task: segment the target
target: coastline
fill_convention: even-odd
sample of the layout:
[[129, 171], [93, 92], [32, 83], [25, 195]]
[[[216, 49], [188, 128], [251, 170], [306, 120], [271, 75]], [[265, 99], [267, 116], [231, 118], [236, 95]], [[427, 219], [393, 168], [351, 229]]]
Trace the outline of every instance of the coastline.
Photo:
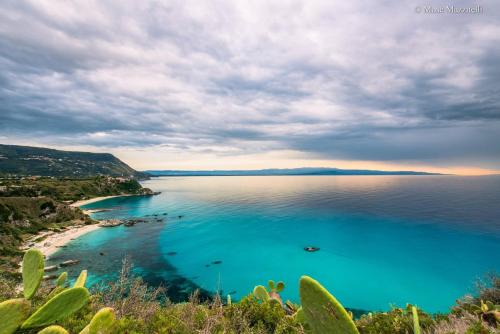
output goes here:
[[[35, 248], [41, 251], [45, 258], [48, 258], [61, 248], [71, 241], [83, 235], [103, 227], [98, 223], [90, 225], [78, 225], [67, 227], [65, 231], [61, 232], [46, 231], [35, 235], [26, 241], [23, 248], [27, 249], [31, 248]], [[79, 200], [69, 205], [73, 207], [78, 207], [111, 198], [129, 196], [136, 196], [131, 194], [122, 195], [102, 196], [84, 200]], [[88, 209], [90, 210], [82, 210], [86, 215], [95, 212], [95, 210]], [[33, 241], [40, 238], [43, 238], [43, 240], [36, 242]]]
[[[24, 249], [35, 248], [41, 251], [44, 256], [48, 258], [58, 250], [71, 241], [85, 234], [103, 227], [100, 223], [89, 225], [76, 225], [68, 227], [62, 232], [58, 232], [48, 231], [37, 234], [32, 237], [25, 242], [23, 247]], [[107, 199], [119, 197], [138, 196], [144, 196], [144, 194], [124, 194], [118, 195], [102, 196], [84, 200], [79, 200], [69, 205], [72, 207], [79, 207]], [[101, 209], [87, 209], [89, 210], [82, 209], [83, 212], [88, 215], [92, 213], [102, 211]], [[40, 238], [44, 239], [35, 243], [34, 241]]]
[[107, 199], [119, 197], [135, 196], [139, 196], [135, 194], [124, 194], [122, 195], [115, 195], [107, 196], [95, 197], [90, 199], [84, 200], [79, 200], [69, 205], [73, 207], [78, 207], [97, 202]]
[[[35, 248], [41, 251], [44, 256], [48, 258], [58, 250], [63, 247], [72, 240], [85, 234], [98, 229], [101, 228], [100, 224], [93, 224], [91, 225], [79, 225], [68, 227], [65, 231], [58, 233], [50, 231], [48, 232], [43, 232], [34, 236], [29, 240], [25, 243], [25, 248]], [[33, 242], [35, 239], [46, 237], [42, 240], [37, 242]]]

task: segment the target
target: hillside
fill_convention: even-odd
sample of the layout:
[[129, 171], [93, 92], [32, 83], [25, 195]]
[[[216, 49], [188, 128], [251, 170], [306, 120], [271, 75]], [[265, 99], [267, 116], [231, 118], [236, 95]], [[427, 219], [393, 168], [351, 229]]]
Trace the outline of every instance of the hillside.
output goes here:
[[154, 194], [150, 189], [142, 187], [138, 181], [133, 179], [115, 178], [104, 176], [97, 176], [92, 178], [66, 179], [57, 179], [48, 177], [15, 179], [5, 179], [0, 181], [0, 198], [5, 197], [34, 197], [47, 196], [58, 201], [74, 201], [96, 197], [127, 194], [142, 195]]
[[0, 176], [32, 176], [77, 177], [89, 177], [97, 175], [103, 175], [119, 177], [147, 178], [146, 174], [135, 170], [111, 154], [107, 153], [95, 153], [57, 150], [45, 148], [13, 145], [4, 145], [0, 144]]
[[0, 272], [6, 273], [15, 271], [20, 259], [22, 252], [19, 248], [22, 244], [27, 236], [33, 235], [43, 230], [48, 230], [57, 231], [68, 226], [94, 223], [93, 221], [78, 208], [75, 208], [63, 203], [60, 203], [48, 197], [39, 197], [35, 198], [27, 197], [0, 197]]
[[15, 272], [22, 252], [19, 248], [26, 239], [41, 231], [58, 231], [71, 226], [93, 223], [92, 219], [78, 208], [70, 206], [68, 202], [95, 197], [126, 194], [131, 195], [150, 195], [154, 193], [148, 188], [143, 188], [137, 180], [104, 176], [98, 176], [93, 178], [83, 179], [56, 179], [51, 177], [39, 178], [8, 179], [0, 180], [0, 278], [2, 272]]

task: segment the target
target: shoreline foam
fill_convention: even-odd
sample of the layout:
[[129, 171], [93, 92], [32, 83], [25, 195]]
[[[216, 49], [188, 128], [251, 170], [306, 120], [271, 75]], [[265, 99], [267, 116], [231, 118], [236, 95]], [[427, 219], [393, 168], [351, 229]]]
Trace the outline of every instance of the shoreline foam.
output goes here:
[[[58, 250], [74, 239], [102, 227], [98, 224], [93, 224], [91, 225], [79, 225], [68, 227], [64, 232], [56, 233], [51, 231], [42, 233], [35, 235], [32, 239], [27, 241], [25, 244], [30, 245], [29, 248], [34, 248], [40, 250], [45, 257], [48, 258]], [[32, 240], [47, 236], [45, 239], [37, 242], [32, 242]]]

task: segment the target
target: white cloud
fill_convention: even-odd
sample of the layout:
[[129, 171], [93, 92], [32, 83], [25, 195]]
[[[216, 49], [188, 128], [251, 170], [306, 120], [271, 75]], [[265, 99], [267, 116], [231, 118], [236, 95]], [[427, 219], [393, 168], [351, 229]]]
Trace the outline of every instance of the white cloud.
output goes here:
[[[362, 1], [294, 1], [210, 2], [188, 1], [148, 2], [120, 1], [5, 1], [0, 6], [0, 101], [0, 129], [11, 139], [43, 133], [43, 142], [53, 144], [63, 140], [71, 145], [89, 144], [113, 148], [120, 147], [163, 146], [198, 154], [201, 150], [223, 155], [261, 153], [276, 150], [292, 150], [326, 158], [364, 159], [364, 155], [373, 159], [400, 161], [408, 158], [386, 138], [404, 138], [405, 148], [422, 161], [441, 159], [481, 159], [490, 163], [498, 149], [482, 150], [472, 144], [485, 145], [481, 127], [495, 126], [500, 121], [499, 73], [490, 70], [499, 64], [500, 5], [492, 0], [482, 4], [485, 10], [482, 16], [418, 15], [414, 10], [416, 4], [409, 1], [388, 1], [368, 4]], [[419, 135], [422, 130], [431, 129], [438, 135], [424, 144], [439, 148], [439, 135], [461, 130], [473, 126], [463, 141], [469, 143], [467, 152], [431, 150], [426, 153]]]

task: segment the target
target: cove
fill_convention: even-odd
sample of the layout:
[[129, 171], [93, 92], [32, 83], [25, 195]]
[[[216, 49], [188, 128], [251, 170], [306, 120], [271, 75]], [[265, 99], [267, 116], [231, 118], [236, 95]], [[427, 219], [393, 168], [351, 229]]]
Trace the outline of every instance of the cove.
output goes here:
[[[500, 236], [500, 177], [406, 176], [232, 176], [228, 177], [161, 177], [145, 181], [144, 186], [163, 193], [152, 197], [132, 197], [114, 198], [90, 204], [84, 208], [104, 208], [112, 210], [93, 214], [95, 219], [161, 217], [164, 221], [137, 224], [131, 227], [101, 228], [76, 239], [51, 257], [49, 264], [76, 258], [82, 260], [78, 266], [68, 268], [73, 277], [83, 268], [89, 269], [91, 284], [114, 278], [119, 271], [123, 258], [129, 256], [136, 271], [149, 284], [167, 286], [169, 296], [175, 301], [185, 300], [193, 290], [198, 288], [207, 296], [217, 291], [238, 299], [250, 293], [256, 284], [265, 284], [269, 279], [285, 281], [284, 297], [298, 303], [298, 281], [301, 275], [310, 275], [324, 284], [346, 307], [365, 310], [386, 310], [392, 305], [403, 306], [410, 302], [430, 312], [447, 311], [457, 298], [473, 291], [474, 280], [488, 272], [499, 270]], [[308, 246], [319, 247], [319, 251], [307, 252], [303, 249]]]

